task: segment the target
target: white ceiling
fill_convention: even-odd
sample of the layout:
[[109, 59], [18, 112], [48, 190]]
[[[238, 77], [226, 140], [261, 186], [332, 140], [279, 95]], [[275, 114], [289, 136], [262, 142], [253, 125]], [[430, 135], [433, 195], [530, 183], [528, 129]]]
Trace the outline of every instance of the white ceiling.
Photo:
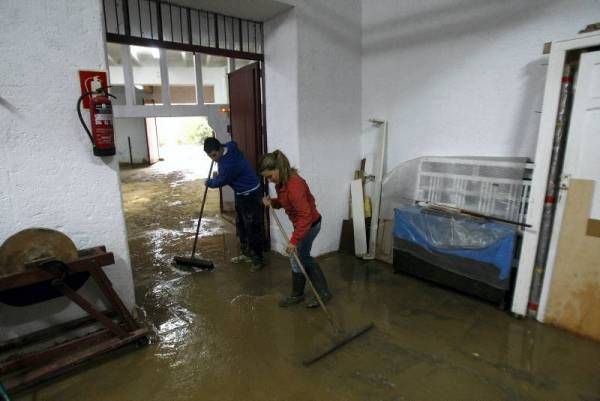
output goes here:
[[293, 7], [290, 0], [277, 1], [273, 0], [171, 0], [172, 3], [175, 4], [218, 13], [230, 16], [257, 21], [266, 21], [287, 10]]

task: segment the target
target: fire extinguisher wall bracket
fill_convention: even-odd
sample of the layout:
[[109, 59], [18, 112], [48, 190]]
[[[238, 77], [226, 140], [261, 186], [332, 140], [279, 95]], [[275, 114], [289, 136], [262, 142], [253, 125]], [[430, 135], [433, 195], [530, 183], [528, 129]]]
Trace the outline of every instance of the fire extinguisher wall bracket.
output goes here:
[[[79, 97], [77, 104], [77, 110], [79, 119], [93, 146], [93, 154], [96, 156], [110, 156], [115, 155], [116, 151], [114, 141], [113, 117], [110, 97], [116, 98], [107, 92], [107, 88], [101, 88], [95, 92], [86, 92]], [[81, 103], [86, 96], [90, 96], [90, 108], [91, 132], [84, 120], [81, 111]], [[97, 96], [92, 96], [94, 94]]]

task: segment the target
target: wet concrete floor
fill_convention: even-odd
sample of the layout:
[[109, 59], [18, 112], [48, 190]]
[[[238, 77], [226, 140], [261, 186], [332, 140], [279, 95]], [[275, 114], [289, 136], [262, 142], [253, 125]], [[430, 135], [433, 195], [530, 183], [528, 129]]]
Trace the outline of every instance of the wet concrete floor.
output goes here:
[[233, 226], [218, 215], [218, 191], [209, 191], [206, 220], [202, 223], [201, 256], [215, 261], [215, 271], [191, 273], [170, 266], [173, 255], [188, 255], [193, 240], [195, 215], [199, 209], [202, 182], [181, 172], [138, 169], [122, 171], [124, 200], [138, 305], [156, 334], [150, 346], [123, 351], [72, 374], [63, 377], [22, 396], [19, 400], [151, 401], [232, 400], [374, 400], [387, 401], [410, 400], [600, 400], [600, 344], [527, 320], [518, 320], [488, 304], [403, 275], [393, 275], [391, 266], [382, 263], [360, 261], [349, 255], [332, 254], [319, 259], [335, 296], [329, 307], [341, 324], [350, 331], [372, 321], [377, 327], [310, 367], [304, 367], [300, 361], [331, 344], [333, 332], [322, 312], [299, 307], [280, 309], [276, 300], [290, 290], [290, 275], [287, 258], [269, 253], [267, 267], [258, 273], [249, 273], [249, 265], [232, 265], [228, 260], [239, 252]]

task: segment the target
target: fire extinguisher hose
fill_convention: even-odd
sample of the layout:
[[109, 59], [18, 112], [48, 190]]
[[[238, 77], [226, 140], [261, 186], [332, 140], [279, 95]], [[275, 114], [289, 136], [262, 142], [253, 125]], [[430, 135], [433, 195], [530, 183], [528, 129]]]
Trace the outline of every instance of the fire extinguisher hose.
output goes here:
[[92, 143], [93, 145], [94, 143], [93, 138], [91, 133], [89, 129], [85, 123], [81, 112], [81, 103], [85, 97], [89, 96], [93, 93], [91, 92], [86, 92], [80, 96], [77, 102], [77, 111], [79, 119], [89, 138]]

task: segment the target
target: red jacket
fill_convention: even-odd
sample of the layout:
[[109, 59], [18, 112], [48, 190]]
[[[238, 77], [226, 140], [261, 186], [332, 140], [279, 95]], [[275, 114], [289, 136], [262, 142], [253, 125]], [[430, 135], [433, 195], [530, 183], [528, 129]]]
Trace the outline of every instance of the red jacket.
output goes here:
[[271, 204], [274, 209], [283, 208], [293, 224], [294, 230], [290, 241], [293, 245], [297, 245], [309, 231], [313, 223], [319, 219], [320, 215], [316, 208], [315, 201], [305, 180], [298, 175], [291, 175], [286, 185], [278, 184], [276, 186], [277, 198], [271, 199]]

